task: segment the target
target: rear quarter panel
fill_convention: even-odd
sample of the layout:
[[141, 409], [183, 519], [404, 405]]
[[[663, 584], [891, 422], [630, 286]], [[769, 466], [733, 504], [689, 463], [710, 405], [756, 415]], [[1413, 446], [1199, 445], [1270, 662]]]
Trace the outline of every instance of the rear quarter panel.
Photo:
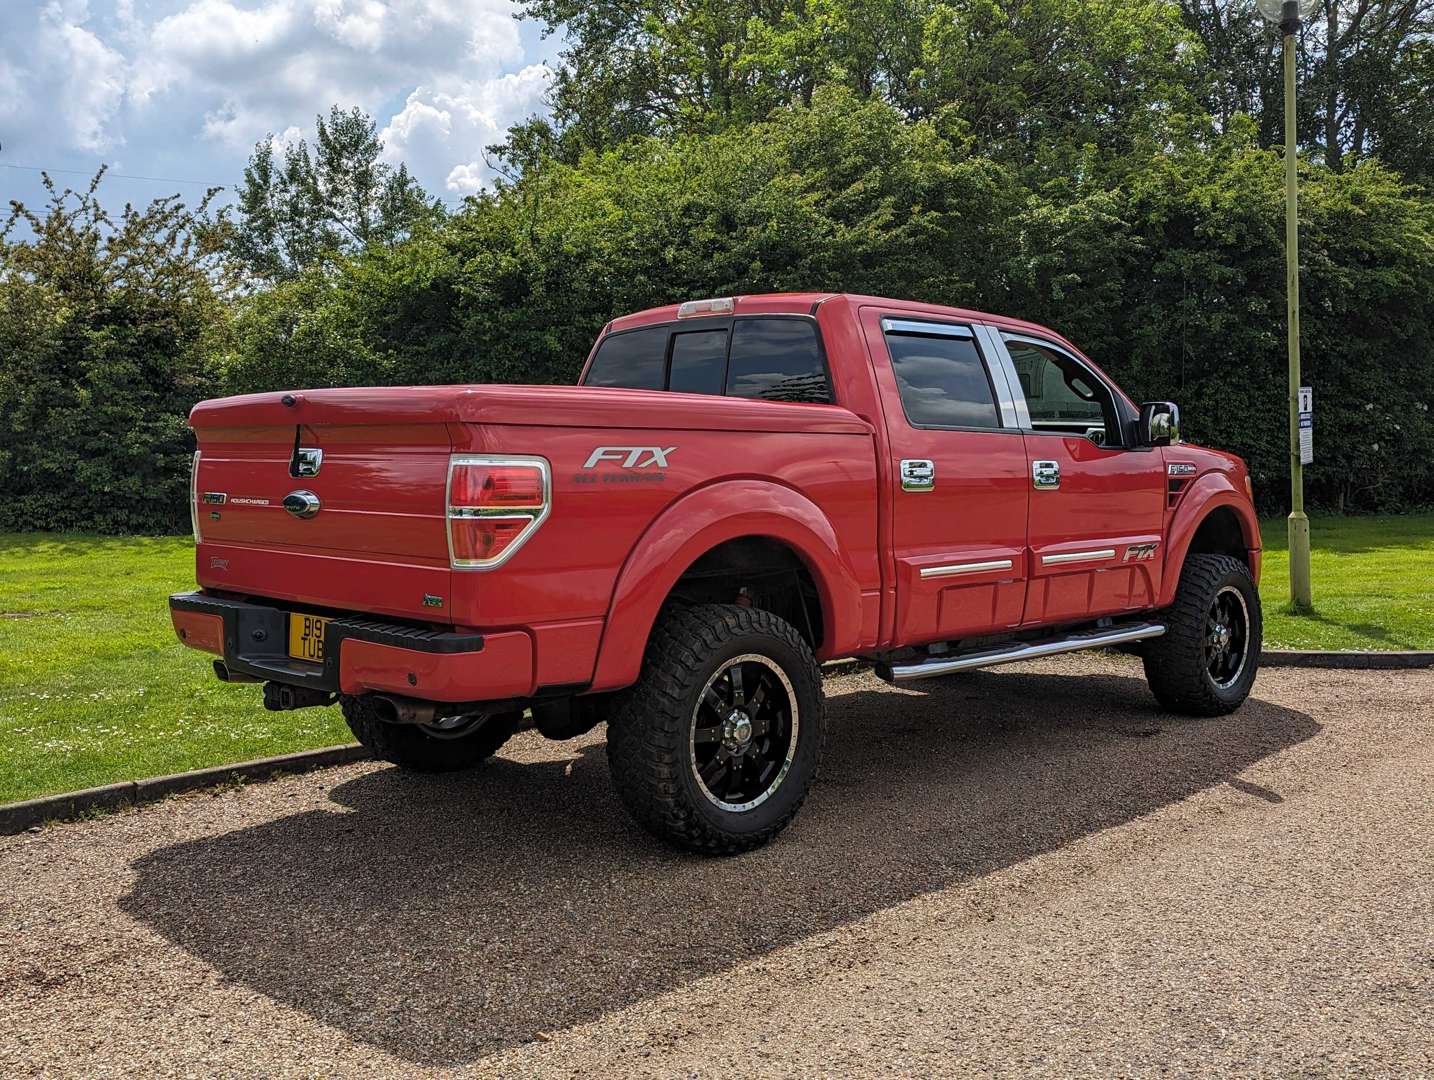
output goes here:
[[[453, 572], [452, 608], [461, 623], [485, 628], [528, 627], [538, 639], [539, 685], [581, 684], [592, 680], [596, 655], [620, 574], [666, 580], [678, 576], [686, 566], [643, 565], [644, 538], [655, 529], [695, 534], [700, 524], [682, 513], [682, 499], [706, 488], [752, 491], [732, 481], [755, 482], [789, 492], [814, 506], [840, 540], [855, 588], [878, 595], [876, 465], [871, 433], [846, 411], [830, 407], [761, 403], [757, 408], [770, 411], [765, 425], [753, 420], [752, 402], [741, 403], [741, 429], [721, 426], [730, 399], [712, 398], [702, 402], [710, 427], [662, 426], [663, 410], [691, 396], [653, 393], [648, 415], [635, 425], [592, 428], [534, 425], [456, 424], [451, 431], [455, 452], [539, 454], [551, 462], [553, 504], [548, 519], [514, 556], [495, 571]], [[744, 530], [743, 515], [762, 508], [736, 494], [727, 506], [734, 536], [766, 532], [757, 526]], [[812, 410], [845, 418], [845, 431], [796, 431]], [[611, 453], [594, 462], [594, 451], [603, 447], [631, 448], [639, 454]]]

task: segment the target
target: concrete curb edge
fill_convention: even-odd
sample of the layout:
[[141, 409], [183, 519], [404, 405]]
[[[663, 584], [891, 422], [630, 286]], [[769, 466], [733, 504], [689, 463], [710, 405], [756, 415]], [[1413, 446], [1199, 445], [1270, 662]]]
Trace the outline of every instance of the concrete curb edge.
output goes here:
[[1270, 667], [1293, 667], [1356, 670], [1399, 670], [1434, 668], [1434, 651], [1329, 651], [1263, 650], [1260, 665]]
[[367, 759], [369, 752], [357, 743], [330, 747], [135, 781], [129, 781], [24, 801], [0, 806], [0, 835], [19, 833], [44, 822], [77, 818], [95, 810], [112, 810], [159, 800], [167, 796], [238, 781], [264, 781], [278, 776]]

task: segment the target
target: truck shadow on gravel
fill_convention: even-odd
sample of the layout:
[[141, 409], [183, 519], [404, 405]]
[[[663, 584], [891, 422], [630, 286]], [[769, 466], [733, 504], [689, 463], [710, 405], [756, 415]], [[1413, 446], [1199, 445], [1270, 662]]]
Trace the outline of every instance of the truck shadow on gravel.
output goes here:
[[821, 777], [795, 826], [765, 850], [727, 860], [702, 859], [670, 852], [630, 824], [611, 793], [600, 734], [578, 746], [523, 743], [520, 756], [576, 754], [572, 762], [499, 760], [469, 775], [423, 778], [381, 767], [331, 791], [341, 809], [297, 813], [256, 826], [155, 851], [136, 862], [137, 884], [121, 904], [125, 912], [237, 982], [402, 1059], [424, 1065], [456, 1065], [598, 1016], [927, 892], [984, 875], [1228, 781], [1255, 762], [1313, 736], [1320, 726], [1303, 713], [1253, 699], [1235, 717], [1195, 722], [1159, 713], [1141, 680], [1121, 676], [980, 672], [902, 693], [857, 688], [831, 698], [829, 739]]

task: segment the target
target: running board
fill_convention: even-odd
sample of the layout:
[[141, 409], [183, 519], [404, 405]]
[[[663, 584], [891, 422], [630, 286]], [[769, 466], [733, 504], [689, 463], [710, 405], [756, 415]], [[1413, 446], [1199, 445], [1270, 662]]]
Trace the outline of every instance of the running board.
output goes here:
[[877, 666], [877, 673], [885, 680], [896, 683], [943, 675], [965, 670], [1033, 659], [1082, 650], [1126, 644], [1160, 636], [1166, 632], [1166, 625], [1157, 623], [1142, 623], [1076, 633], [1065, 637], [1032, 643], [1011, 643], [950, 657], [928, 659], [923, 662]]

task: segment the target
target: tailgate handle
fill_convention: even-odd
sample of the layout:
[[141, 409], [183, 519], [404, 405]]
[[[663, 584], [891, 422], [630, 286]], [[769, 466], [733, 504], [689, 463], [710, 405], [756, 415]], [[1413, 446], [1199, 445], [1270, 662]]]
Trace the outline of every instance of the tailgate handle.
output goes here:
[[312, 518], [319, 512], [321, 504], [319, 498], [312, 492], [300, 490], [290, 493], [283, 500], [282, 504], [285, 510], [295, 517], [302, 519]]

